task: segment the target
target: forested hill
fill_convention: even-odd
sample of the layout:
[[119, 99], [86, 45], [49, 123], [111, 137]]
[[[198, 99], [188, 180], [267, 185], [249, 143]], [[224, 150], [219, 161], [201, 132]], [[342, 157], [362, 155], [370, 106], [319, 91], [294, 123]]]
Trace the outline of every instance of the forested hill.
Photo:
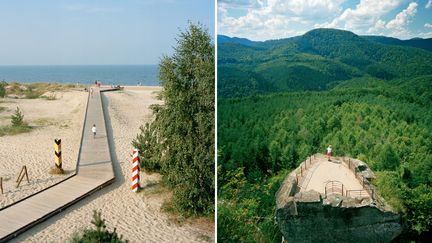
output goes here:
[[232, 38], [225, 36], [218, 36], [218, 96], [223, 97], [239, 97], [272, 92], [311, 90], [327, 90], [343, 83], [365, 77], [384, 81], [416, 77], [422, 75], [432, 74], [432, 52], [427, 50], [432, 46], [432, 39], [415, 39], [404, 41], [393, 38], [373, 36], [360, 36], [348, 31], [332, 29], [314, 29], [301, 36], [285, 39], [257, 42], [242, 38]]
[[361, 37], [368, 39], [366, 40], [374, 41], [380, 43], [389, 45], [408, 46], [420, 48], [430, 51], [432, 51], [432, 38], [423, 39], [421, 38], [415, 38], [407, 40], [401, 40], [396, 38], [381, 36], [363, 36]]

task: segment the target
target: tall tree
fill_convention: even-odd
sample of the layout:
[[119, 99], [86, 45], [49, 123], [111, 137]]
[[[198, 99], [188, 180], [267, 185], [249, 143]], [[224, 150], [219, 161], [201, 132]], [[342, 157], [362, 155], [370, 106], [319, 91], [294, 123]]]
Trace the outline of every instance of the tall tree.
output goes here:
[[[214, 60], [214, 48], [209, 33], [203, 26], [190, 23], [186, 31], [180, 33], [177, 40], [177, 45], [172, 56], [163, 56], [160, 65], [160, 78], [163, 89], [160, 97], [164, 100], [164, 104], [154, 106], [155, 119], [151, 125], [141, 129], [141, 133], [134, 142], [135, 147], [142, 148], [144, 152], [158, 153], [161, 171], [169, 185], [174, 189], [173, 200], [178, 209], [200, 213], [207, 213], [213, 211], [214, 199], [214, 151], [215, 147], [214, 138], [215, 129], [214, 122], [215, 83]], [[150, 158], [156, 158], [153, 155], [146, 155]], [[153, 150], [148, 148], [153, 146]]]

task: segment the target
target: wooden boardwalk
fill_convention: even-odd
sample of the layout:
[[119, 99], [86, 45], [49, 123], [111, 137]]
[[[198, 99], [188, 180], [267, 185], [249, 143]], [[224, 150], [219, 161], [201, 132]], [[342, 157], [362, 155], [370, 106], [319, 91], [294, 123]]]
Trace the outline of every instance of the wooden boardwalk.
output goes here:
[[[88, 98], [87, 108], [83, 128], [80, 149], [77, 164], [77, 170], [75, 176], [47, 189], [35, 194], [0, 211], [0, 242], [6, 241], [12, 238], [31, 227], [47, 219], [51, 216], [62, 211], [62, 210], [94, 192], [114, 182], [115, 177], [108, 143], [107, 132], [100, 93], [96, 88], [94, 94]], [[97, 133], [94, 138], [91, 129], [94, 123], [97, 128]], [[104, 91], [118, 90], [116, 89], [105, 89]]]

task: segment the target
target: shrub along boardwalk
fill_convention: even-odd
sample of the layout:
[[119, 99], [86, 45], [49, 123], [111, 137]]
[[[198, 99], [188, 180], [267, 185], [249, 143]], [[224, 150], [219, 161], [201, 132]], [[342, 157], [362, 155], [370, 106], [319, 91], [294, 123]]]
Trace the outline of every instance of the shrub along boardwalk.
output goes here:
[[[38, 223], [61, 211], [74, 203], [107, 185], [111, 184], [115, 179], [108, 141], [100, 92], [95, 92], [88, 99], [86, 114], [84, 122], [80, 149], [77, 164], [77, 170], [75, 176], [47, 189], [33, 195], [8, 207], [4, 208], [0, 211], [0, 241], [4, 241], [12, 238], [29, 228]], [[97, 128], [97, 133], [94, 138], [91, 129], [94, 123]], [[118, 90], [116, 89], [105, 89], [104, 91]]]

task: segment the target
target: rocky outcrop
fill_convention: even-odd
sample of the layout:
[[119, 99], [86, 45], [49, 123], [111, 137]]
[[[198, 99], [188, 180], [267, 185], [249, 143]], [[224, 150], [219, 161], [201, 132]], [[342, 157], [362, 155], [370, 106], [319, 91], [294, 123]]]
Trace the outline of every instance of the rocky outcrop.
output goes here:
[[[401, 217], [394, 212], [387, 210], [373, 199], [368, 197], [356, 198], [333, 194], [326, 196], [314, 191], [305, 191], [299, 192], [295, 172], [292, 172], [284, 181], [276, 195], [276, 202], [277, 206], [276, 215], [276, 221], [285, 239], [289, 242], [389, 242], [398, 236], [402, 231]], [[374, 178], [373, 172], [366, 166], [364, 170], [366, 176]], [[363, 161], [359, 164], [356, 160], [356, 167], [364, 165]]]

